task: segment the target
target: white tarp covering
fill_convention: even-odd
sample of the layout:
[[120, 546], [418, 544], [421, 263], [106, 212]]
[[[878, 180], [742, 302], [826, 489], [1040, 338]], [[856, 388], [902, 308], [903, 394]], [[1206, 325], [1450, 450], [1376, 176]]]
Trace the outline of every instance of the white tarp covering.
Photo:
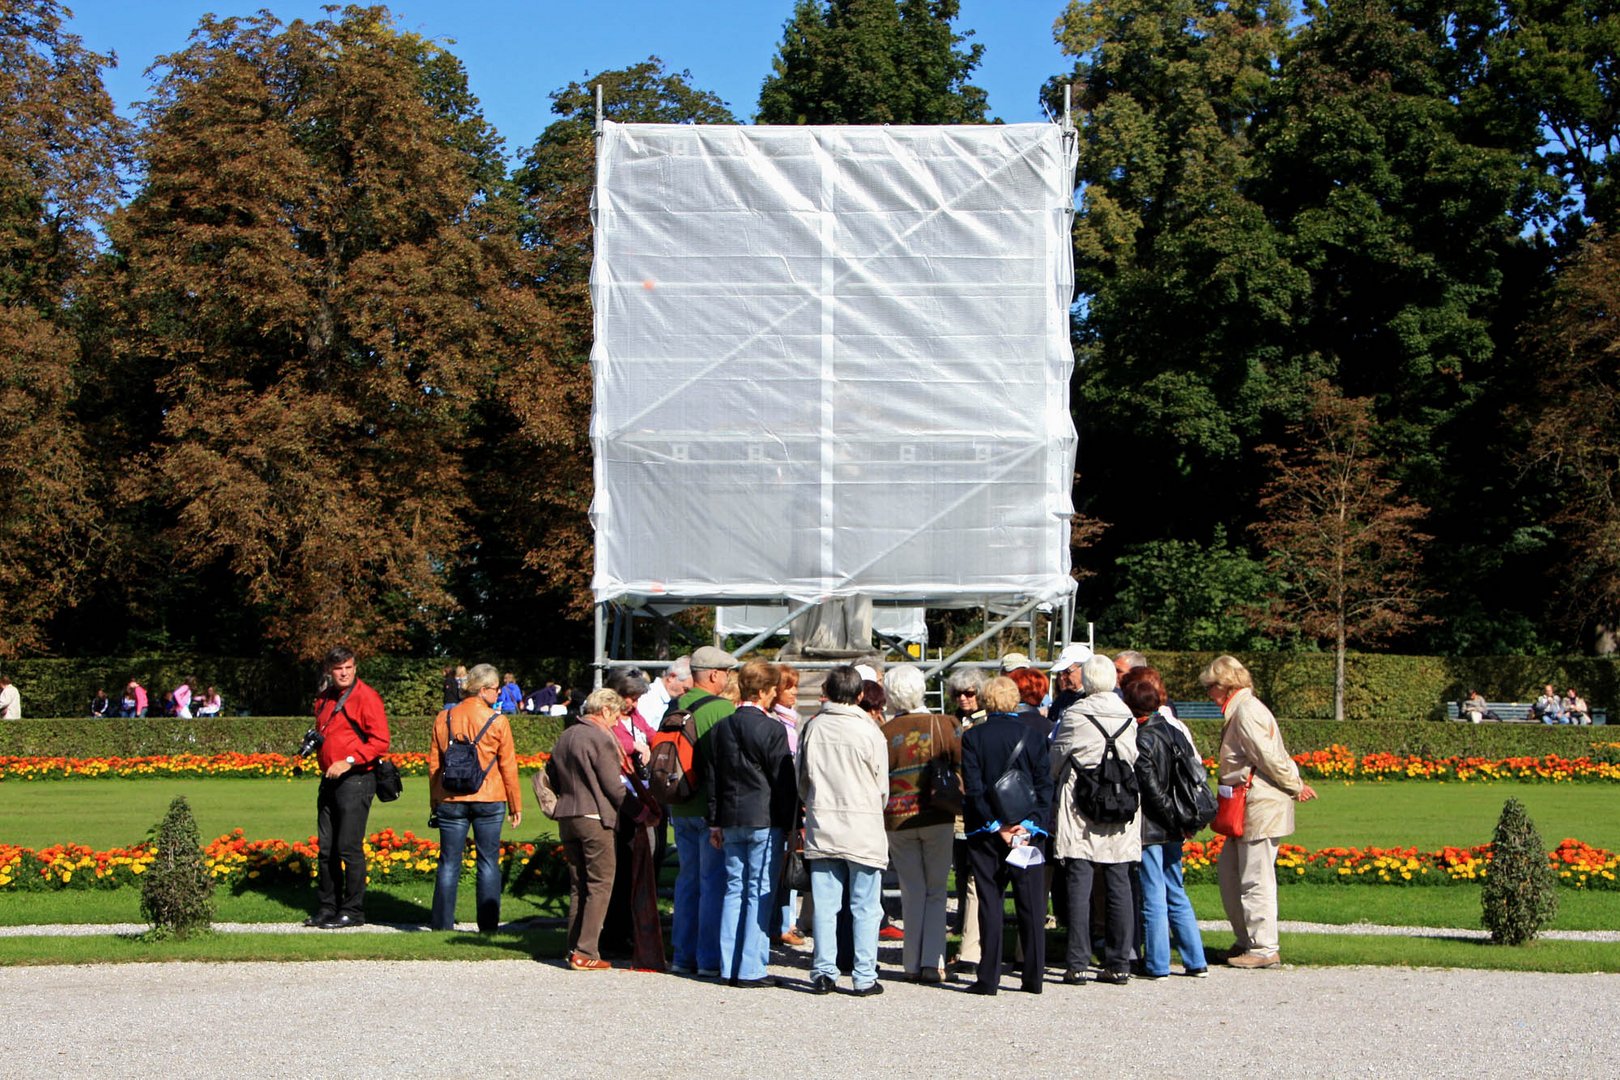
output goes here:
[[1059, 125], [924, 127], [816, 127], [607, 125], [600, 136], [595, 206], [593, 406], [595, 593], [599, 602], [626, 596], [812, 600], [857, 595], [942, 602], [995, 595], [1062, 597], [1071, 593], [1068, 534], [1076, 434], [1069, 413], [1073, 162]]
[[[717, 636], [755, 635], [777, 625], [788, 612], [787, 606], [782, 604], [751, 604], [747, 605], [722, 605], [715, 609], [715, 632]], [[872, 625], [874, 630], [904, 642], [927, 643], [926, 609], [921, 607], [885, 607], [872, 608]], [[784, 625], [772, 636], [788, 636], [789, 629]]]

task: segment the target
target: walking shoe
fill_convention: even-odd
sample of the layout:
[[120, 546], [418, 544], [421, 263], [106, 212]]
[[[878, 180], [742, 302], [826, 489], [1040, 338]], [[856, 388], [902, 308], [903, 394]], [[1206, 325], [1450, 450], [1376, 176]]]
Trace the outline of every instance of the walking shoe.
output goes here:
[[1255, 969], [1270, 968], [1280, 966], [1280, 953], [1275, 952], [1263, 954], [1246, 953], [1229, 957], [1226, 962], [1228, 966], [1243, 969]]
[[679, 975], [691, 975], [695, 973], [695, 969], [688, 965], [677, 962], [671, 962], [668, 967], [669, 973]]
[[862, 997], [875, 996], [880, 995], [885, 992], [882, 982], [875, 981], [864, 987], [857, 987], [852, 990], [853, 995]]
[[1133, 977], [1142, 979], [1146, 981], [1159, 981], [1169, 977], [1169, 973], [1155, 973], [1143, 971]]
[[824, 995], [832, 993], [836, 987], [835, 979], [824, 975], [818, 974], [811, 977], [810, 985], [811, 992], [818, 995]]
[[578, 971], [593, 971], [610, 970], [613, 965], [608, 961], [587, 956], [582, 953], [576, 951], [571, 953], [568, 958], [568, 964], [571, 969]]
[[769, 988], [777, 986], [777, 980], [773, 977], [769, 975], [754, 979], [742, 979], [734, 978], [729, 981], [729, 985], [734, 988]]
[[1186, 968], [1183, 972], [1184, 976], [1193, 978], [1204, 979], [1208, 978], [1208, 967]]
[[336, 916], [336, 911], [322, 910], [315, 913], [304, 920], [302, 925], [306, 927], [320, 927], [322, 923], [326, 922], [332, 919]]
[[794, 927], [786, 931], [777, 937], [780, 945], [795, 948], [802, 947], [807, 944], [807, 939]]
[[1097, 974], [1096, 981], [1102, 983], [1112, 985], [1125, 985], [1129, 983], [1131, 977], [1127, 971], [1111, 971], [1105, 970]]
[[903, 929], [891, 925], [883, 927], [879, 930], [878, 936], [880, 940], [891, 941], [903, 941], [905, 936]]
[[704, 978], [716, 979], [720, 977], [720, 969], [700, 969], [697, 973], [699, 977]]
[[330, 917], [317, 924], [319, 929], [341, 929], [365, 926], [365, 920], [363, 916], [347, 914], [343, 914]]
[[998, 992], [998, 987], [994, 985], [974, 982], [964, 988], [964, 992], [975, 995], [982, 996], [996, 996]]
[[914, 981], [924, 984], [939, 984], [943, 981], [940, 970], [936, 967], [924, 967], [919, 970]]
[[1073, 968], [1069, 968], [1065, 972], [1062, 980], [1064, 984], [1071, 985], [1084, 985], [1087, 981], [1085, 970]]

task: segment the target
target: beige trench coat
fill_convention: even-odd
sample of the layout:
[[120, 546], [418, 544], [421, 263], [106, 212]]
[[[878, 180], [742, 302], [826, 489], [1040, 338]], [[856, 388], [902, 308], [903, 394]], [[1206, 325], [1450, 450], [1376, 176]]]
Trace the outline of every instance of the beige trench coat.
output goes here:
[[1254, 769], [1254, 785], [1248, 793], [1243, 840], [1251, 840], [1282, 837], [1292, 834], [1295, 828], [1294, 797], [1304, 785], [1297, 766], [1285, 748], [1276, 720], [1270, 710], [1248, 689], [1240, 689], [1228, 700], [1217, 762], [1221, 785], [1238, 786]]
[[1050, 755], [1052, 773], [1057, 782], [1053, 855], [1059, 859], [1084, 859], [1099, 863], [1123, 863], [1141, 860], [1140, 807], [1131, 821], [1117, 824], [1095, 824], [1080, 814], [1073, 804], [1073, 772], [1075, 767], [1096, 765], [1102, 758], [1106, 743], [1103, 736], [1087, 717], [1093, 717], [1110, 735], [1124, 725], [1126, 731], [1116, 739], [1116, 747], [1122, 760], [1133, 768], [1137, 758], [1136, 725], [1123, 701], [1110, 690], [1088, 695], [1066, 709], [1055, 730]]

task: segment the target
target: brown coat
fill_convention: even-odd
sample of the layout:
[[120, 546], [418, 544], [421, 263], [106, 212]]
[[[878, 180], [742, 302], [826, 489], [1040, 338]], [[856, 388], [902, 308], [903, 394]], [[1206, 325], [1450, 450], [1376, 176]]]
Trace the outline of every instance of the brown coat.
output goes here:
[[547, 778], [559, 798], [553, 816], [560, 821], [567, 818], [597, 815], [608, 829], [616, 828], [619, 807], [628, 793], [621, 779], [621, 752], [618, 742], [612, 734], [587, 719], [566, 728], [558, 739], [547, 767]]
[[1293, 833], [1295, 826], [1294, 797], [1304, 785], [1297, 766], [1286, 750], [1276, 721], [1270, 710], [1254, 696], [1252, 690], [1240, 689], [1228, 700], [1217, 763], [1221, 785], [1239, 786], [1253, 769], [1254, 783], [1247, 796], [1243, 840], [1251, 840], [1283, 837]]
[[506, 802], [509, 814], [521, 813], [522, 803], [514, 741], [509, 721], [499, 713], [477, 744], [476, 750], [480, 769], [488, 769], [479, 792], [469, 794], [449, 794], [441, 785], [443, 755], [448, 748], [450, 735], [469, 741], [478, 736], [492, 710], [476, 697], [467, 697], [459, 704], [438, 714], [433, 723], [428, 756], [432, 806], [445, 802]]

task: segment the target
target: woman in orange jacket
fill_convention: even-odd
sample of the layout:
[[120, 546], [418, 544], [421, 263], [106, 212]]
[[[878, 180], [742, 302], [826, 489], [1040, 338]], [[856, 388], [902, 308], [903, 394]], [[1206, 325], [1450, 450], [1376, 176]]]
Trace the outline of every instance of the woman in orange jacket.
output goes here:
[[[440, 858], [429, 926], [435, 930], [453, 930], [462, 858], [469, 829], [473, 833], [476, 849], [476, 915], [479, 932], [492, 932], [499, 926], [501, 884], [499, 844], [503, 819], [509, 814], [513, 827], [521, 825], [522, 805], [514, 743], [509, 721], [494, 708], [501, 686], [499, 671], [489, 664], [479, 664], [468, 672], [461, 703], [438, 714], [432, 727], [429, 751], [431, 822], [440, 830]], [[452, 740], [472, 744], [481, 781], [475, 790], [447, 790], [445, 779], [446, 755]]]

